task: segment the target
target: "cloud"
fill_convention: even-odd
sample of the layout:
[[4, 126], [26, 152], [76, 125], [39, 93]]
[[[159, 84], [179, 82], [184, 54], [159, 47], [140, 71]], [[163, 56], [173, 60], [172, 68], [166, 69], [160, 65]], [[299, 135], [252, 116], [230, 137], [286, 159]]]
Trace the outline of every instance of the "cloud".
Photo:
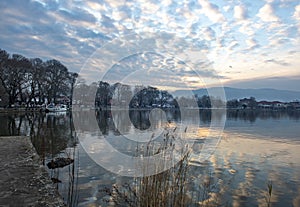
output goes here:
[[246, 40], [246, 44], [247, 44], [249, 48], [256, 48], [258, 45], [257, 41], [253, 38], [252, 39], [248, 39]]
[[210, 27], [205, 27], [207, 28], [203, 28], [201, 32], [201, 35], [202, 33], [204, 39], [208, 41], [216, 40], [215, 39], [215, 31]]
[[269, 3], [265, 4], [262, 8], [261, 7], [258, 14], [257, 15], [262, 21], [267, 22], [275, 22], [279, 21], [279, 19], [275, 14], [273, 6], [270, 4]]
[[234, 7], [234, 17], [238, 20], [246, 20], [248, 16], [247, 11], [245, 7], [241, 5], [238, 5]]
[[231, 7], [228, 5], [227, 5], [223, 7], [223, 9], [226, 13], [227, 12], [229, 11]]
[[270, 59], [263, 61], [266, 63], [272, 63], [277, 64], [283, 66], [288, 66], [291, 64], [284, 62], [286, 61], [279, 60]]
[[76, 21], [77, 24], [81, 22], [84, 22], [95, 23], [97, 20], [93, 15], [82, 9], [78, 8], [75, 9], [71, 11], [64, 9], [59, 9], [57, 12], [57, 14], [61, 16], [65, 21]]
[[109, 39], [105, 34], [93, 29], [93, 27], [96, 23], [97, 19], [86, 11], [80, 8], [68, 7], [68, 5], [61, 5], [54, 1], [48, 1], [44, 3], [43, 1], [19, 1], [13, 0], [0, 3], [1, 10], [0, 18], [6, 20], [0, 22], [0, 41], [1, 47], [11, 53], [20, 53], [28, 57], [39, 57], [43, 59], [58, 59], [72, 71], [79, 71], [85, 61], [92, 52], [103, 44], [104, 41]]
[[297, 21], [298, 33], [300, 33], [300, 4], [296, 6], [295, 5], [294, 11], [295, 9], [293, 16], [293, 18]]
[[230, 42], [229, 46], [228, 44], [228, 49], [231, 50], [232, 50], [239, 46], [240, 45], [236, 40], [232, 40], [234, 41]]
[[238, 31], [240, 31], [240, 32], [249, 36], [251, 36], [255, 34], [255, 29], [253, 29], [253, 25], [250, 23], [252, 22], [248, 22], [246, 21], [242, 23]]
[[293, 16], [296, 20], [300, 21], [300, 4], [296, 6], [295, 9]]
[[225, 19], [223, 15], [219, 10], [219, 7], [216, 5], [211, 3], [207, 0], [198, 0], [198, 1], [202, 8], [202, 13], [206, 16], [214, 23], [221, 23], [226, 20]]

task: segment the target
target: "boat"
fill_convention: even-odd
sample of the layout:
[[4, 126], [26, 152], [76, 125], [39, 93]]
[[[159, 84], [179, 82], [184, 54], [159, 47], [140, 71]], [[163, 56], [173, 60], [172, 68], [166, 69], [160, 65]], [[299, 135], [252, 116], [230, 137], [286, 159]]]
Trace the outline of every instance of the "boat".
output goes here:
[[61, 104], [56, 105], [54, 104], [49, 104], [48, 106], [47, 104], [46, 111], [47, 112], [64, 112], [68, 110], [67, 105]]

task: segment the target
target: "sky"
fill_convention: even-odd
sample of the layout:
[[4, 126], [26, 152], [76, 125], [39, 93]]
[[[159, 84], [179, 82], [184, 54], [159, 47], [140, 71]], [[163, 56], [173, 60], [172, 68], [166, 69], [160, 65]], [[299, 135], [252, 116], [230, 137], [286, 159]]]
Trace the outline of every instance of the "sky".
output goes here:
[[10, 53], [18, 53], [30, 58], [55, 59], [59, 60], [71, 71], [77, 72], [84, 77], [96, 78], [110, 77], [114, 81], [159, 85], [169, 89], [197, 88], [221, 85], [242, 88], [270, 88], [300, 91], [300, 4], [298, 0], [246, 0], [242, 1], [228, 0], [135, 0], [129, 1], [111, 0], [0, 0], [0, 48]]

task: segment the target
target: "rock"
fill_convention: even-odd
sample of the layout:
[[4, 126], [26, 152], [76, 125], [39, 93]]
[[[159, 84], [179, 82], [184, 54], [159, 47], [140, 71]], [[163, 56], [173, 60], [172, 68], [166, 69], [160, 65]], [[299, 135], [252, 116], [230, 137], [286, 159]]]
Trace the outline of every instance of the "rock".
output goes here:
[[51, 160], [48, 164], [47, 162], [47, 165], [49, 169], [62, 168], [68, 165], [69, 165], [74, 162], [74, 160], [70, 158], [56, 158], [55, 160]]
[[55, 183], [61, 183], [62, 181], [56, 178], [51, 178], [52, 182]]
[[230, 174], [235, 174], [237, 171], [235, 169], [232, 169], [228, 170]]

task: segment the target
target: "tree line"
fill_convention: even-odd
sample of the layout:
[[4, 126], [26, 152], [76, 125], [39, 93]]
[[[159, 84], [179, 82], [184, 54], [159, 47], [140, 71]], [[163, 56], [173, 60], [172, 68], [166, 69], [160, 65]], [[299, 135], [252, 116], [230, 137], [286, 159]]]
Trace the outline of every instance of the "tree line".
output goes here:
[[0, 106], [6, 106], [11, 107], [15, 105], [24, 106], [34, 106], [41, 105], [52, 102], [55, 103], [59, 102], [64, 97], [64, 102], [70, 102], [72, 99], [72, 91], [78, 74], [69, 71], [62, 63], [55, 59], [43, 61], [41, 58], [27, 58], [19, 54], [10, 54], [4, 50], [0, 49]]
[[101, 80], [99, 83], [92, 83], [88, 85], [83, 81], [80, 83], [76, 84], [76, 91], [78, 100], [74, 99], [73, 104], [84, 106], [90, 105], [89, 106], [93, 105], [97, 108], [105, 108], [113, 106], [119, 107], [142, 108], [160, 107], [163, 108], [173, 108], [178, 107], [174, 98], [170, 93], [165, 90], [159, 90], [158, 88], [150, 86], [137, 85], [133, 86], [125, 84], [120, 83], [110, 84]]
[[194, 102], [196, 106], [200, 108], [213, 108], [211, 107], [223, 108], [227, 104], [218, 98], [210, 97], [204, 94], [201, 98], [196, 95], [193, 97], [175, 97], [170, 93], [166, 90], [160, 90], [156, 87], [150, 86], [137, 85], [133, 86], [120, 83], [110, 84], [106, 82], [102, 81], [98, 83], [95, 82], [88, 85], [83, 81], [80, 83], [76, 84], [76, 91], [78, 100], [74, 99], [74, 103], [83, 107], [88, 106], [94, 106], [97, 108], [118, 107], [127, 107], [135, 109], [142, 108], [173, 108], [175, 109], [180, 107], [178, 106], [186, 107], [190, 107]]

